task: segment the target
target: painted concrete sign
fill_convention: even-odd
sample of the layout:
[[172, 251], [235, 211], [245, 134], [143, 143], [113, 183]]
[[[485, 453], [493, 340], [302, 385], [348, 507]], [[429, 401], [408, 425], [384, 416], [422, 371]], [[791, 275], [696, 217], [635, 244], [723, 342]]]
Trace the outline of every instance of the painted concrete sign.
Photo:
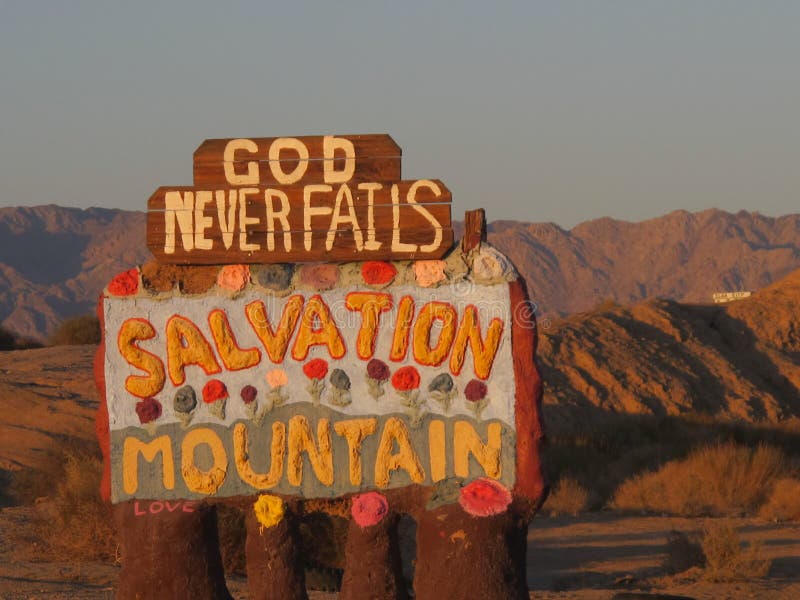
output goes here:
[[468, 287], [451, 284], [429, 289], [407, 284], [376, 288], [345, 286], [320, 292], [297, 289], [283, 297], [266, 294], [251, 284], [233, 296], [226, 292], [196, 297], [111, 297], [104, 300], [104, 319], [108, 338], [117, 341], [105, 356], [108, 407], [114, 477], [111, 496], [116, 501], [134, 498], [170, 499], [246, 495], [262, 490], [322, 498], [363, 489], [434, 483], [448, 477], [471, 478], [488, 475], [511, 487], [514, 482], [514, 379], [511, 364], [509, 291], [506, 283]]
[[97, 308], [104, 333], [93, 368], [101, 398], [95, 422], [105, 464], [100, 494], [111, 503], [119, 537], [122, 566], [116, 591], [120, 600], [171, 598], [228, 600], [217, 532], [217, 508], [222, 505], [244, 516], [248, 589], [252, 598], [307, 599], [300, 524], [313, 512], [348, 520], [341, 599], [405, 598], [406, 588], [399, 562], [398, 517], [407, 513], [416, 519], [417, 554], [413, 588], [419, 600], [473, 597], [499, 600], [527, 598], [525, 550], [528, 524], [548, 492], [542, 469], [541, 379], [535, 364], [536, 324], [524, 281], [505, 256], [487, 244], [483, 210], [466, 213], [461, 244], [453, 246], [449, 190], [437, 179], [400, 180], [400, 148], [386, 135], [208, 139], [194, 153], [194, 186], [160, 187], [148, 202], [147, 242], [156, 259], [115, 276], [103, 292]]
[[153, 194], [148, 203], [148, 248], [163, 262], [194, 264], [289, 262], [421, 258], [440, 258], [453, 244], [450, 216], [451, 193], [441, 181], [432, 179], [400, 181], [400, 149], [388, 135], [365, 135], [206, 140], [194, 154], [194, 186], [161, 187]]

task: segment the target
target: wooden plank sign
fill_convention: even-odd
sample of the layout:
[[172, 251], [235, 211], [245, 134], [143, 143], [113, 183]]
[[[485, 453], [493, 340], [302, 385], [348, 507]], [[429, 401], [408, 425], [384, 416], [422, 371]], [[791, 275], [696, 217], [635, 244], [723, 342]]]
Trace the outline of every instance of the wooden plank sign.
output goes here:
[[441, 181], [433, 179], [400, 181], [400, 149], [388, 135], [357, 135], [332, 136], [205, 140], [194, 154], [194, 186], [160, 187], [148, 201], [147, 244], [159, 262], [183, 264], [334, 262], [372, 260], [431, 259], [442, 257], [453, 245], [450, 211], [451, 193]]

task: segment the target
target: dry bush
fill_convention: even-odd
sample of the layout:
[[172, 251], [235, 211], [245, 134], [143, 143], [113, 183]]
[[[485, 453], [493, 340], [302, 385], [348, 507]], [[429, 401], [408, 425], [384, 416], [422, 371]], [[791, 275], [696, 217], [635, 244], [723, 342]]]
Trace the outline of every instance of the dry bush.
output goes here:
[[99, 344], [101, 340], [101, 334], [99, 321], [97, 317], [92, 315], [87, 315], [71, 318], [63, 322], [49, 340], [50, 346], [69, 345]]
[[567, 476], [560, 478], [551, 491], [542, 509], [543, 511], [547, 512], [552, 516], [565, 514], [576, 516], [580, 513], [588, 510], [590, 503], [590, 495], [587, 489], [583, 486], [574, 478]]
[[762, 549], [760, 544], [752, 543], [746, 549], [742, 546], [736, 529], [729, 523], [721, 522], [707, 524], [704, 529], [701, 544], [706, 561], [705, 578], [713, 582], [734, 581], [745, 581], [757, 578], [763, 578], [768, 574], [772, 561], [762, 557]]
[[669, 535], [667, 541], [666, 554], [662, 565], [666, 572], [670, 574], [677, 574], [682, 573], [692, 568], [705, 566], [705, 558], [699, 537], [696, 533], [689, 534], [673, 530]]
[[776, 481], [788, 475], [791, 470], [785, 455], [778, 449], [764, 445], [750, 448], [732, 443], [724, 443], [704, 447], [692, 452], [685, 459], [669, 462], [656, 471], [638, 475], [626, 481], [617, 489], [610, 504], [614, 508], [624, 510], [638, 510], [688, 516], [737, 516], [754, 513], [766, 501], [766, 497]]
[[65, 458], [63, 479], [59, 482], [46, 510], [46, 516], [40, 524], [43, 539], [56, 557], [71, 560], [113, 559], [116, 552], [116, 540], [110, 506], [101, 499], [99, 489], [102, 470], [102, 461], [98, 456], [83, 454], [67, 454]]
[[794, 478], [786, 478], [776, 481], [766, 502], [761, 508], [759, 512], [759, 517], [774, 521], [800, 521], [800, 479]]

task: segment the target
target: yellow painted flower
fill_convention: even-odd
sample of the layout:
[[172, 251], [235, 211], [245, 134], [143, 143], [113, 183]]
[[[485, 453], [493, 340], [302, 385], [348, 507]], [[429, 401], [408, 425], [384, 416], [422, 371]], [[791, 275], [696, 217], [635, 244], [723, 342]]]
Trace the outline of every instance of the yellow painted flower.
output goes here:
[[283, 500], [275, 495], [264, 494], [259, 496], [258, 500], [254, 504], [254, 511], [257, 519], [261, 526], [261, 530], [270, 528], [280, 523], [283, 518], [285, 510]]

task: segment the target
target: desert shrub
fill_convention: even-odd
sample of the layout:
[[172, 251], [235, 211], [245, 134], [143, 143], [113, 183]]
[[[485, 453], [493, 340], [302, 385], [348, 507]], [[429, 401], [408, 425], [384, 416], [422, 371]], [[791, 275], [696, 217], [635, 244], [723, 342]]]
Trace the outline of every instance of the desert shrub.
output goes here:
[[786, 478], [776, 481], [766, 502], [761, 508], [759, 512], [759, 517], [770, 520], [777, 521], [800, 521], [800, 479], [794, 478]]
[[665, 557], [662, 565], [666, 572], [670, 574], [675, 574], [682, 573], [692, 568], [705, 566], [705, 558], [701, 544], [697, 534], [690, 534], [674, 530], [668, 535]]
[[588, 490], [577, 481], [574, 477], [564, 476], [554, 485], [542, 509], [544, 511], [553, 516], [564, 514], [575, 516], [589, 508], [590, 500], [590, 496]]
[[775, 482], [789, 473], [790, 467], [785, 455], [778, 449], [763, 444], [751, 449], [731, 442], [703, 447], [690, 453], [685, 459], [668, 462], [658, 470], [638, 475], [624, 482], [616, 491], [611, 502], [611, 508], [675, 514], [685, 516], [735, 516], [755, 513], [764, 502]]
[[101, 339], [101, 334], [99, 321], [97, 317], [92, 315], [86, 315], [68, 319], [62, 323], [49, 340], [50, 346], [69, 345], [98, 344]]
[[745, 580], [765, 577], [769, 571], [771, 564], [771, 560], [763, 558], [761, 545], [755, 542], [743, 548], [735, 527], [728, 523], [722, 522], [707, 524], [704, 529], [701, 544], [706, 564], [704, 575], [706, 579], [715, 582]]
[[102, 459], [95, 454], [70, 452], [64, 455], [63, 476], [56, 486], [55, 492], [44, 509], [45, 513], [40, 524], [43, 540], [49, 547], [54, 556], [69, 560], [112, 559], [116, 552], [116, 545], [110, 506], [101, 499], [99, 489], [102, 470]]

